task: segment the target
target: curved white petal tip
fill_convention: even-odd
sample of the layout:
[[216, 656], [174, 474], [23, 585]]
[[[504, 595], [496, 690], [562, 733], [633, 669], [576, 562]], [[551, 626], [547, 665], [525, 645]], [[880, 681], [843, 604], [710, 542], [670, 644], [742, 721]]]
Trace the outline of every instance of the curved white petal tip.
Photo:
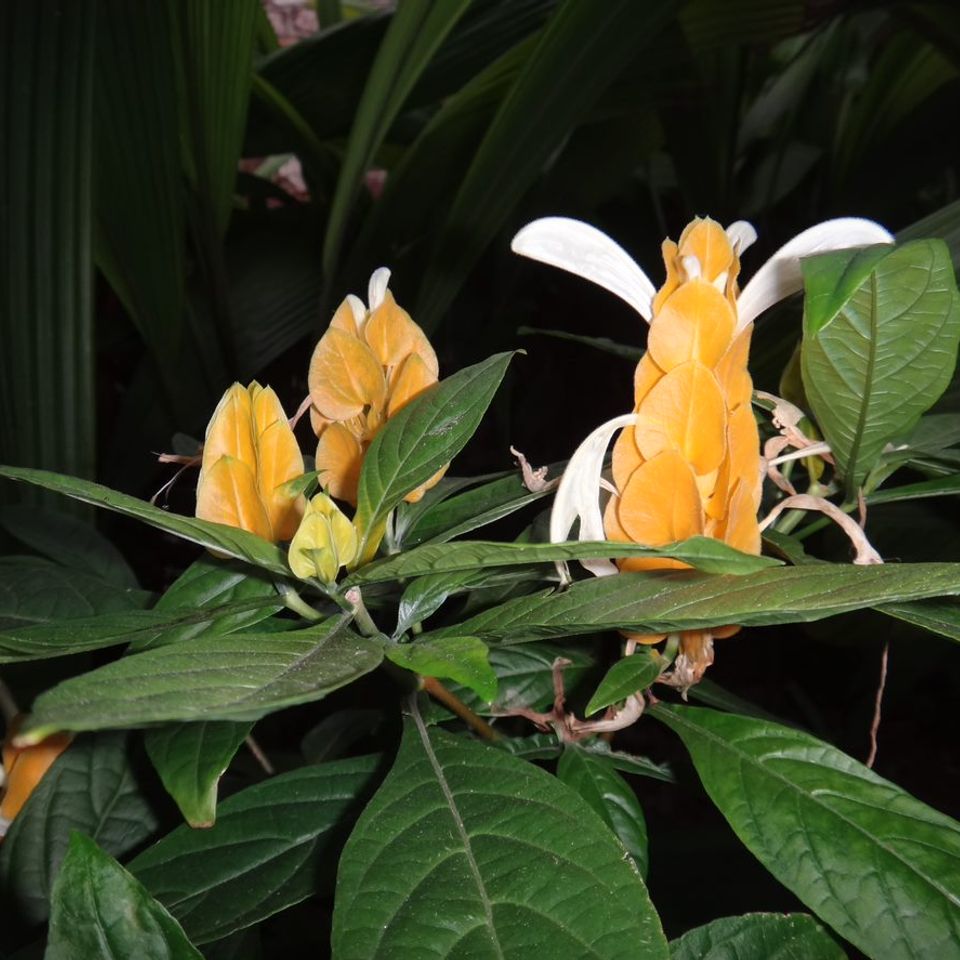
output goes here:
[[820, 223], [800, 233], [779, 249], [757, 272], [744, 288], [738, 299], [738, 331], [744, 328], [769, 307], [802, 288], [800, 259], [817, 253], [882, 243], [892, 243], [894, 239], [891, 233], [875, 222], [860, 218], [839, 218]]
[[[580, 522], [578, 537], [580, 541], [604, 540], [605, 536], [599, 498], [603, 463], [610, 440], [617, 431], [636, 422], [637, 416], [632, 413], [613, 418], [592, 431], [579, 446], [569, 461], [558, 488], [551, 514], [550, 529], [550, 542], [562, 542], [568, 539], [571, 530], [578, 517]], [[603, 576], [617, 572], [616, 566], [610, 560], [594, 559], [579, 562], [594, 575]]]
[[392, 271], [385, 267], [381, 267], [374, 271], [369, 281], [368, 298], [368, 302], [370, 311], [374, 311], [383, 303]]
[[656, 289], [645, 273], [623, 248], [597, 228], [578, 220], [561, 217], [547, 217], [532, 222], [521, 229], [512, 240], [511, 249], [516, 253], [562, 269], [591, 281], [613, 293], [628, 303], [649, 322], [652, 316], [652, 304]]
[[367, 312], [367, 307], [360, 298], [353, 294], [348, 294], [345, 298], [350, 307], [356, 324], [358, 328], [362, 328], [366, 318]]
[[732, 223], [726, 228], [726, 233], [728, 238], [738, 255], [742, 255], [744, 251], [750, 247], [757, 239], [757, 234], [755, 228], [747, 221], [740, 220]]

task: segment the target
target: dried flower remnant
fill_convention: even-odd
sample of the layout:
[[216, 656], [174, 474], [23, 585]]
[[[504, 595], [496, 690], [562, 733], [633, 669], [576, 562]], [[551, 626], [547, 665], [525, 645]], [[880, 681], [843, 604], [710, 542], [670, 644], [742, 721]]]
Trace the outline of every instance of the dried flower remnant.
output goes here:
[[[332, 496], [356, 506], [360, 471], [366, 451], [382, 425], [439, 378], [437, 357], [424, 332], [395, 301], [388, 287], [390, 271], [382, 267], [372, 274], [369, 285], [369, 309], [357, 296], [347, 295], [313, 352], [308, 373], [311, 423], [318, 437], [316, 466], [321, 484]], [[425, 483], [408, 494], [405, 499], [412, 504], [440, 480], [446, 470], [445, 466]]]
[[197, 488], [197, 517], [247, 530], [271, 542], [289, 540], [296, 533], [304, 507], [304, 497], [291, 494], [284, 485], [305, 472], [302, 455], [282, 407], [274, 391], [253, 381], [247, 388], [236, 382], [224, 394], [207, 427]]
[[[608, 539], [659, 546], [698, 534], [716, 538], [746, 552], [759, 553], [760, 529], [757, 519], [764, 468], [751, 404], [752, 384], [747, 365], [753, 320], [764, 310], [802, 287], [799, 258], [821, 251], [892, 241], [892, 235], [873, 222], [852, 217], [828, 221], [803, 232], [777, 251], [740, 293], [738, 283], [741, 254], [757, 239], [753, 226], [741, 220], [724, 229], [713, 220], [696, 218], [676, 242], [665, 240], [662, 247], [667, 277], [659, 292], [624, 250], [595, 227], [565, 218], [547, 218], [528, 225], [513, 240], [514, 251], [590, 279], [626, 300], [650, 323], [647, 351], [637, 366], [634, 379], [634, 410], [594, 429], [573, 455], [560, 485], [551, 519], [551, 540], [564, 541], [578, 519], [580, 540]], [[682, 633], [671, 680], [683, 689], [697, 682], [713, 659], [713, 639], [735, 634], [737, 625]], [[681, 561], [627, 558], [616, 562], [593, 559], [582, 564], [597, 576], [623, 571], [686, 567]], [[619, 430], [612, 463], [612, 486], [601, 477], [608, 443]], [[664, 638], [659, 635], [633, 638], [650, 644]], [[599, 498], [605, 488], [611, 494], [603, 510]]]

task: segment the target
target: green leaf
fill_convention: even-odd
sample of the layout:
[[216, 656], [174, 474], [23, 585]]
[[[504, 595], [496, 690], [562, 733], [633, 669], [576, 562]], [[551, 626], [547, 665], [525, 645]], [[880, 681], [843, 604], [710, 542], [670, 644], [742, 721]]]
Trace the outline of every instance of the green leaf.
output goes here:
[[619, 343], [609, 338], [581, 335], [562, 330], [532, 327], [522, 325], [517, 328], [518, 335], [539, 335], [581, 344], [621, 358], [629, 360], [635, 364], [640, 360], [644, 353], [643, 348]]
[[641, 645], [632, 656], [624, 657], [612, 665], [597, 688], [585, 709], [585, 715], [589, 716], [608, 706], [624, 700], [631, 695], [648, 688], [660, 675], [668, 665], [667, 661], [655, 651]]
[[400, 750], [391, 773], [359, 819], [341, 857], [332, 933], [333, 956], [340, 960], [392, 958], [473, 956], [515, 958], [529, 957], [531, 950], [556, 957], [667, 958], [667, 944], [641, 879], [603, 823], [582, 799], [544, 771], [495, 749], [426, 727], [417, 711], [406, 723]]
[[917, 602], [885, 605], [879, 608], [880, 612], [920, 627], [930, 632], [960, 642], [960, 603], [946, 600], [942, 601], [921, 601]]
[[47, 471], [5, 466], [0, 466], [0, 476], [38, 486], [142, 521], [156, 528], [281, 576], [290, 576], [283, 552], [277, 546], [241, 529], [169, 513], [146, 502], [92, 482]]
[[145, 736], [145, 745], [151, 760], [167, 791], [175, 801], [184, 817], [192, 827], [209, 827], [216, 821], [217, 791], [219, 780], [252, 728], [252, 722], [202, 721], [195, 723], [181, 723], [148, 730]]
[[341, 844], [363, 798], [374, 787], [377, 757], [362, 757], [300, 768], [234, 794], [219, 805], [216, 825], [201, 832], [182, 825], [135, 858], [129, 869], [172, 912], [195, 943], [204, 944], [254, 924], [332, 886], [333, 873]]
[[753, 626], [812, 621], [888, 602], [960, 595], [960, 563], [912, 563], [861, 566], [828, 563], [788, 568], [775, 568], [744, 576], [712, 575], [688, 571], [623, 574], [577, 582], [565, 590], [552, 590], [510, 600], [459, 623], [430, 633], [430, 637], [461, 635], [513, 643], [539, 638], [571, 636], [595, 630], [617, 629], [643, 633], [659, 633], [736, 624]]
[[19, 506], [0, 507], [0, 526], [30, 548], [63, 565], [120, 587], [138, 588], [137, 578], [118, 549], [89, 523], [63, 512]]
[[41, 923], [48, 915], [48, 897], [61, 861], [65, 855], [71, 831], [80, 830], [92, 837], [110, 854], [120, 857], [139, 846], [158, 826], [154, 810], [140, 791], [129, 757], [128, 737], [124, 733], [109, 732], [80, 737], [58, 758], [40, 781], [13, 822], [0, 848], [0, 883], [6, 896], [27, 923]]
[[125, 960], [134, 956], [146, 960], [203, 960], [202, 956], [189, 942], [180, 926], [167, 910], [154, 900], [140, 883], [87, 836], [75, 831], [71, 836], [68, 851], [54, 886], [50, 927], [45, 960]]
[[471, 0], [451, 0], [439, 5], [429, 0], [406, 0], [396, 10], [370, 69], [368, 79], [355, 114], [329, 216], [323, 254], [323, 273], [331, 278], [337, 264], [351, 206], [358, 193], [362, 177], [413, 87], [439, 46], [469, 6]]
[[77, 618], [135, 610], [144, 606], [151, 597], [144, 591], [119, 587], [42, 558], [29, 556], [9, 556], [0, 558], [0, 652], [5, 649], [4, 639], [9, 631], [40, 624], [59, 626], [59, 622]]
[[600, 6], [591, 0], [566, 0], [551, 17], [517, 80], [502, 101], [449, 208], [443, 229], [436, 233], [433, 258], [422, 282], [414, 316], [427, 332], [435, 328], [471, 268], [551, 158], [608, 85], [655, 39], [675, 4], [667, 0], [639, 4], [626, 0], [608, 0]]
[[206, 623], [242, 621], [245, 616], [268, 601], [254, 599], [207, 609], [177, 609], [172, 611], [138, 610], [64, 619], [53, 619], [14, 629], [0, 630], [0, 662], [51, 658], [128, 643], [138, 650], [165, 643], [168, 635], [171, 642], [193, 635]]
[[397, 625], [394, 635], [398, 636], [436, 612], [451, 596], [485, 588], [511, 586], [525, 582], [537, 582], [555, 577], [554, 568], [534, 569], [508, 568], [481, 569], [423, 576], [414, 579], [405, 589], [399, 604]]
[[680, 543], [654, 547], [639, 544], [607, 541], [551, 543], [502, 543], [490, 541], [461, 541], [445, 544], [427, 544], [367, 565], [351, 574], [347, 580], [348, 584], [384, 581], [416, 576], [474, 570], [484, 568], [602, 557], [639, 556], [655, 558], [668, 557], [684, 561], [699, 569], [712, 573], [746, 574], [781, 564], [777, 559], [744, 553], [712, 538], [696, 536]]
[[[399, 544], [408, 549], [423, 543], [442, 543], [498, 520], [552, 494], [552, 489], [531, 492], [523, 485], [519, 472], [504, 476], [476, 488], [428, 505], [422, 510], [420, 504], [404, 505], [397, 510], [395, 533]], [[557, 472], [555, 468], [550, 469], [551, 476]], [[423, 501], [431, 495], [429, 491]]]
[[846, 482], [848, 497], [852, 499], [889, 440], [911, 428], [947, 387], [955, 367], [960, 336], [960, 301], [947, 248], [940, 240], [915, 241], [899, 247], [879, 246], [820, 255], [802, 261], [806, 292], [801, 368], [807, 398]]
[[236, 634], [202, 637], [188, 644], [172, 644], [130, 656], [66, 681], [37, 698], [23, 736], [33, 743], [55, 729], [84, 730], [141, 725], [153, 722], [203, 720], [254, 720], [287, 706], [318, 700], [376, 668], [382, 659], [382, 643], [354, 634], [344, 626], [344, 618], [333, 618], [308, 629], [275, 634]]
[[181, 371], [177, 363], [184, 312], [185, 251], [186, 229], [179, 149], [180, 133], [172, 24], [167, 2], [150, 4], [141, 9], [122, 0], [100, 0], [97, 21], [97, 56], [95, 68], [96, 206], [96, 261], [152, 353], [167, 391], [175, 396]]
[[470, 688], [488, 704], [497, 699], [498, 685], [497, 676], [489, 662], [489, 649], [483, 641], [470, 637], [458, 636], [432, 641], [416, 641], [412, 643], [392, 645], [386, 648], [386, 655], [389, 660], [406, 669], [425, 676], [452, 679]]
[[742, 916], [722, 918], [692, 930], [670, 943], [671, 960], [727, 960], [733, 956], [738, 960], [845, 960], [847, 954], [813, 918], [803, 914], [770, 914], [756, 913]]
[[[88, 476], [94, 474], [95, 440], [92, 262], [92, 126], [95, 3], [91, 0], [15, 0], [0, 7], [0, 73], [12, 79], [0, 91], [0, 111], [5, 119], [7, 147], [0, 165], [0, 258], [4, 264], [0, 295], [0, 461], [36, 465]], [[37, 492], [20, 491], [22, 498], [34, 504], [49, 501]], [[10, 501], [14, 491], [6, 490], [2, 499]]]
[[682, 737], [708, 794], [742, 841], [764, 866], [825, 922], [869, 956], [886, 960], [949, 960], [960, 955], [960, 824], [917, 800], [826, 743], [804, 733], [769, 722], [696, 708], [658, 705], [650, 712]]
[[186, 623], [181, 631], [168, 630], [152, 638], [140, 638], [131, 645], [131, 652], [139, 652], [158, 645], [191, 639], [202, 634], [226, 634], [255, 625], [270, 617], [284, 607], [278, 598], [277, 589], [271, 579], [255, 575], [244, 564], [232, 563], [203, 555], [189, 567], [160, 598], [154, 608], [155, 611], [202, 610], [219, 610], [218, 615]]
[[513, 353], [502, 353], [460, 371], [423, 392], [384, 425], [373, 441], [365, 456], [360, 476], [355, 523], [362, 536], [358, 556], [367, 562], [378, 544], [387, 515], [405, 496], [432, 476], [462, 450], [476, 429], [506, 371]]
[[561, 755], [557, 768], [557, 776], [561, 781], [580, 795], [616, 835], [642, 875], [646, 876], [648, 867], [647, 830], [642, 810], [634, 792], [602, 754], [590, 753], [576, 746], [568, 746]]

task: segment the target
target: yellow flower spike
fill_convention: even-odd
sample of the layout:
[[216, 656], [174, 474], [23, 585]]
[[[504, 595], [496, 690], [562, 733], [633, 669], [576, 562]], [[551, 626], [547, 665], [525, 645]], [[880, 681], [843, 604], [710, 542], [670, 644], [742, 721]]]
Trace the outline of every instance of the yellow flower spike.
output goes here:
[[197, 489], [196, 514], [199, 518], [244, 529], [272, 542], [289, 539], [296, 530], [304, 505], [304, 497], [291, 497], [285, 490], [285, 484], [304, 473], [302, 457], [281, 405], [273, 390], [254, 382], [245, 388], [237, 382], [227, 390], [217, 407], [207, 428]]
[[[318, 440], [316, 463], [321, 486], [338, 499], [356, 505], [360, 471], [367, 448], [386, 421], [438, 380], [439, 362], [424, 332], [396, 302], [388, 287], [389, 271], [381, 267], [370, 277], [368, 307], [357, 297], [350, 294], [336, 311], [329, 327], [316, 346], [310, 364], [308, 379], [311, 400], [310, 419]], [[404, 498], [413, 503], [442, 478], [446, 467]]]
[[329, 496], [321, 493], [311, 499], [290, 545], [288, 560], [291, 569], [298, 578], [305, 579], [317, 578], [325, 583], [334, 583], [340, 568], [352, 562], [355, 558], [358, 546], [357, 532], [351, 521], [343, 514]]
[[[752, 225], [740, 220], [724, 229], [713, 220], [696, 218], [683, 232], [678, 243], [666, 239], [662, 246], [666, 278], [659, 292], [619, 245], [593, 227], [575, 220], [551, 217], [526, 225], [513, 240], [514, 251], [592, 280], [632, 305], [650, 325], [646, 353], [636, 368], [634, 413], [615, 418], [591, 432], [572, 457], [558, 489], [551, 518], [550, 540], [565, 541], [578, 519], [580, 540], [606, 538], [657, 546], [703, 533], [750, 553], [760, 552], [759, 508], [762, 478], [758, 431], [751, 407], [752, 383], [747, 367], [752, 322], [763, 310], [802, 287], [799, 259], [812, 253], [892, 241], [892, 236], [875, 222], [846, 217], [814, 226], [786, 244], [739, 290], [740, 255], [757, 239]], [[683, 688], [698, 681], [713, 659], [713, 640], [736, 633], [737, 625], [719, 625], [715, 629], [684, 632], [674, 670], [675, 682]], [[679, 561], [626, 558], [615, 565], [605, 560], [585, 560], [582, 565], [595, 575], [683, 567]], [[610, 485], [600, 477], [609, 440], [620, 429], [613, 451], [614, 491], [601, 516], [599, 499]], [[643, 643], [657, 642], [662, 636], [632, 637]]]

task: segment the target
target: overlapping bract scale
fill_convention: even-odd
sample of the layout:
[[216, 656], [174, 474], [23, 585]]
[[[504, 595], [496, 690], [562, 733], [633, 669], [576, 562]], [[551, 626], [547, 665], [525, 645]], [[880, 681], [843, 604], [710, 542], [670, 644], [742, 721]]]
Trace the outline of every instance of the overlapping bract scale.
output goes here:
[[[356, 296], [348, 296], [337, 310], [330, 325], [313, 352], [308, 375], [311, 404], [310, 420], [318, 439], [316, 463], [321, 485], [334, 497], [356, 505], [360, 470], [367, 449], [384, 422], [439, 379], [437, 357], [424, 332], [396, 302], [387, 285], [390, 273], [382, 268], [371, 277], [369, 310]], [[415, 502], [444, 475], [445, 469], [405, 497], [408, 502]]]
[[[606, 534], [610, 539], [638, 542], [656, 546], [698, 534], [714, 537], [748, 552], [759, 553], [760, 537], [757, 519], [762, 479], [758, 431], [751, 409], [752, 384], [747, 367], [750, 327], [737, 334], [738, 252], [724, 228], [710, 219], [695, 219], [676, 242], [664, 241], [663, 248], [667, 278], [654, 300], [647, 350], [635, 373], [635, 425], [623, 430], [613, 450], [613, 477], [617, 492], [607, 504], [604, 520]], [[680, 638], [689, 680], [695, 681], [713, 658], [709, 631]], [[619, 561], [621, 570], [667, 569], [685, 566], [677, 561], [630, 558]], [[733, 628], [721, 627], [712, 636], [728, 635]], [[636, 638], [654, 643], [660, 636]]]
[[196, 515], [202, 519], [242, 528], [272, 542], [290, 539], [296, 531], [304, 508], [304, 498], [290, 495], [285, 484], [304, 473], [303, 458], [280, 402], [272, 389], [253, 381], [247, 388], [236, 382], [224, 394], [207, 427], [197, 491]]

